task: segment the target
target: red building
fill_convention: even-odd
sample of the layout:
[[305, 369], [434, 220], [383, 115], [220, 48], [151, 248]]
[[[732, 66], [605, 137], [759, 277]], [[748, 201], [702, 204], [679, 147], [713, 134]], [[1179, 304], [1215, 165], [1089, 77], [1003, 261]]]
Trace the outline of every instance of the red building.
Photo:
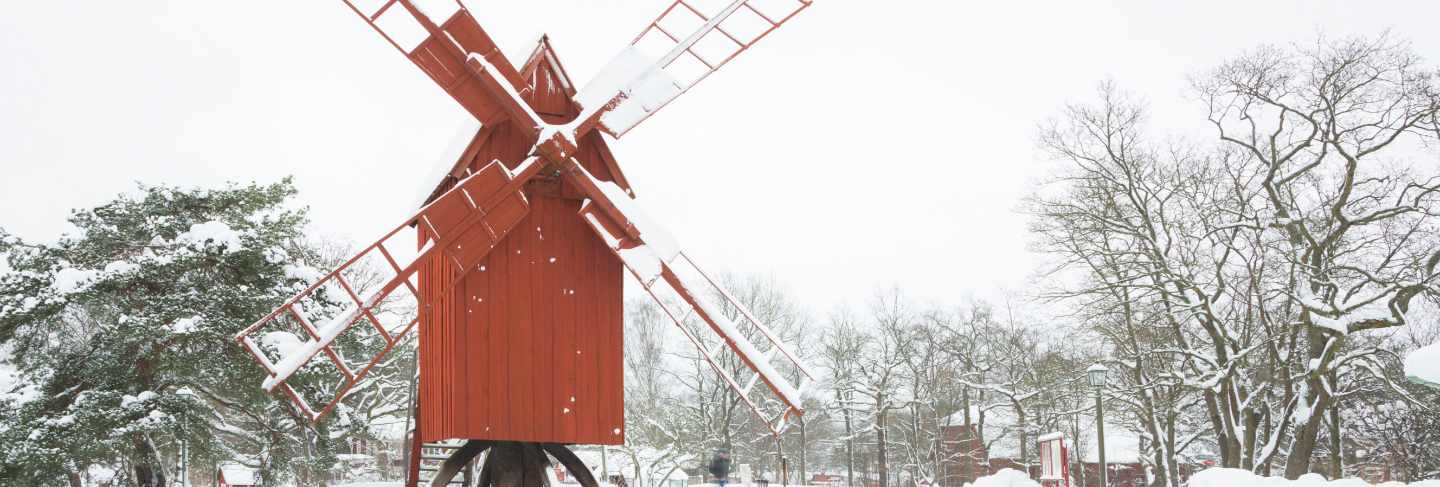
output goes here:
[[[992, 474], [1006, 468], [1027, 472], [1034, 479], [1039, 479], [1038, 446], [1032, 437], [1028, 438], [1027, 452], [1033, 464], [1027, 465], [1020, 460], [1019, 432], [1012, 414], [1004, 409], [999, 408], [982, 411], [972, 408], [968, 425], [963, 411], [946, 419], [946, 426], [941, 427], [937, 480], [939, 487], [962, 487], [980, 477]], [[1117, 425], [1107, 425], [1107, 445], [1108, 486], [1113, 487], [1141, 487], [1149, 484], [1145, 470], [1138, 457], [1139, 439]], [[1075, 439], [1066, 437], [1071, 451], [1071, 478], [1074, 486], [1099, 486], [1098, 465], [1093, 438], [1082, 438], [1077, 446]], [[1182, 465], [1182, 480], [1195, 471], [1192, 466]]]
[[259, 484], [259, 480], [258, 473], [255, 469], [234, 463], [227, 463], [220, 466], [216, 475], [216, 484], [220, 487], [251, 487]]

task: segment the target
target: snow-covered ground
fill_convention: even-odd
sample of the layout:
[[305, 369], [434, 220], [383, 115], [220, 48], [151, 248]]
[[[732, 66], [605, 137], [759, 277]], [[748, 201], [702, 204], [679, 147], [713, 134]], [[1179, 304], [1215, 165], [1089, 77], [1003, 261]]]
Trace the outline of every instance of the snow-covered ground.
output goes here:
[[[1293, 481], [1278, 477], [1262, 477], [1246, 470], [1223, 468], [1212, 468], [1197, 473], [1189, 479], [1188, 487], [1368, 487], [1372, 485], [1362, 480], [1353, 478], [1329, 481], [1319, 474], [1309, 474]], [[966, 484], [967, 487], [1040, 487], [1040, 484], [1019, 471], [1011, 469], [1003, 469], [995, 474], [979, 478], [972, 484]], [[1440, 480], [1427, 480], [1409, 484], [1412, 487], [1440, 487]], [[1378, 485], [1385, 486], [1402, 486], [1408, 485], [1400, 482], [1389, 482]]]
[[[1191, 477], [1189, 483], [1189, 487], [1367, 487], [1371, 484], [1356, 478], [1329, 480], [1318, 474], [1308, 474], [1296, 480], [1289, 480], [1279, 477], [1262, 477], [1246, 470], [1225, 468], [1212, 468], [1197, 473]], [[1413, 487], [1440, 487], [1440, 480], [1427, 480], [1409, 484]], [[1387, 486], [1402, 486], [1407, 484], [1399, 482], [1388, 482], [1378, 485]]]
[[978, 478], [974, 483], [967, 483], [965, 487], [1041, 487], [1038, 482], [1029, 478], [1026, 474], [1016, 470], [1007, 468], [1001, 470], [994, 474]]

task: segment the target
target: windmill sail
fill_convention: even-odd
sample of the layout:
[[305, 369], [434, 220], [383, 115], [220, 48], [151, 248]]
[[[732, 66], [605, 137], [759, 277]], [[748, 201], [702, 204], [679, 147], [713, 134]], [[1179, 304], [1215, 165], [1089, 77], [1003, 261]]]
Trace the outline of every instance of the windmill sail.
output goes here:
[[520, 73], [503, 55], [494, 42], [459, 0], [433, 0], [422, 2], [407, 0], [386, 0], [377, 7], [367, 8], [357, 5], [357, 0], [343, 0], [349, 7], [388, 42], [410, 60], [482, 123], [491, 123], [509, 116], [513, 101], [497, 98], [481, 77], [466, 66], [470, 53], [475, 53], [497, 68], [500, 80], [523, 92], [524, 88]]
[[[790, 414], [804, 414], [802, 393], [812, 380], [811, 372], [779, 336], [706, 273], [676, 246], [664, 230], [650, 221], [627, 194], [617, 186], [594, 178], [577, 163], [572, 163], [565, 175], [591, 197], [582, 206], [580, 214], [699, 351], [711, 367], [757, 416], [766, 419], [772, 433], [779, 435]], [[701, 340], [682, 323], [687, 316], [698, 316], [755, 375], [744, 386], [717, 362], [718, 349], [706, 349]], [[757, 381], [764, 383], [787, 407], [777, 418], [766, 418], [750, 394]], [[773, 362], [776, 356], [783, 358], [780, 362], [796, 380], [792, 380]], [[727, 317], [722, 306], [730, 307], [738, 313], [738, 320]], [[742, 330], [742, 326], [753, 330], [760, 345]], [[663, 300], [661, 294], [679, 296], [677, 301]]]
[[620, 137], [758, 42], [812, 4], [812, 0], [740, 0], [714, 6], [703, 0], [676, 0], [657, 17], [575, 97], [586, 111], [584, 127], [597, 125], [616, 138]]
[[[421, 264], [435, 252], [441, 252], [456, 268], [464, 271], [480, 260], [528, 214], [529, 204], [520, 187], [539, 171], [541, 164], [533, 157], [512, 172], [497, 160], [456, 184], [456, 186], [255, 323], [238, 333], [234, 338], [268, 374], [261, 387], [269, 393], [281, 388], [313, 422], [327, 413], [395, 347], [417, 327], [420, 298], [415, 278]], [[342, 377], [338, 385], [325, 392], [332, 396], [319, 411], [286, 381], [303, 368], [326, 365], [321, 353]], [[369, 355], [357, 361], [347, 359], [332, 344], [362, 321], [374, 329], [366, 335]], [[416, 245], [416, 239], [407, 231], [413, 225], [427, 244], [416, 253], [406, 252], [403, 247]], [[349, 302], [338, 310], [333, 302]]]

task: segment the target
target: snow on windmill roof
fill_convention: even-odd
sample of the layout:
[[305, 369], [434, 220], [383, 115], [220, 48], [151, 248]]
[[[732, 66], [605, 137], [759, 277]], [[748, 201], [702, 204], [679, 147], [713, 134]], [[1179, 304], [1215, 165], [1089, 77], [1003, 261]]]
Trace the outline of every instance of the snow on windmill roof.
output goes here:
[[545, 61], [553, 68], [561, 85], [569, 96], [574, 96], [577, 91], [572, 79], [560, 61], [548, 36], [542, 34], [535, 42], [535, 47], [522, 68], [522, 72], [528, 71], [534, 64]]
[[1404, 364], [1406, 377], [1412, 381], [1428, 385], [1433, 387], [1440, 388], [1440, 341], [1410, 352], [1407, 356]]
[[[573, 100], [576, 95], [575, 87], [547, 36], [541, 35], [537, 39], [532, 50], [517, 72], [534, 88], [543, 87], [526, 96], [534, 109], [542, 116], [559, 117], [578, 115], [579, 111]], [[465, 175], [466, 169], [472, 166], [474, 155], [469, 152], [486, 144], [486, 134], [480, 122], [468, 117], [457, 129], [440, 160], [429, 169], [431, 175], [422, 180], [423, 187], [417, 192], [419, 196], [413, 207], [418, 208], [440, 196]], [[580, 141], [581, 151], [576, 155], [584, 162], [602, 165], [607, 177], [628, 193], [633, 194], [628, 180], [623, 174], [609, 145], [612, 140], [605, 138], [602, 131], [593, 131]], [[554, 92], [555, 84], [559, 85], [560, 93]], [[482, 166], [490, 161], [480, 161]], [[592, 154], [586, 148], [594, 148]]]

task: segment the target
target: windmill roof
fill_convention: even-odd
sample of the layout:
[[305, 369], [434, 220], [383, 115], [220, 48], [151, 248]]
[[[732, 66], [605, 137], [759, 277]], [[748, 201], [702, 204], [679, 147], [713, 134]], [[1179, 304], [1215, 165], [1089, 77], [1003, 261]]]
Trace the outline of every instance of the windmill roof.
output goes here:
[[[473, 161], [466, 153], [484, 142], [485, 130], [477, 120], [469, 119], [458, 127], [439, 163], [433, 166], [432, 175], [424, 180], [425, 190], [419, 191], [420, 197], [416, 207], [422, 206], [449, 190], [464, 174]], [[569, 112], [572, 117], [580, 112], [572, 100], [577, 90], [547, 36], [541, 35], [519, 72], [533, 86], [551, 86], [548, 82], [543, 83], [536, 79], [543, 72], [552, 74], [562, 92], [560, 96], [564, 99], [562, 111]], [[594, 148], [590, 162], [603, 165], [609, 175], [617, 185], [629, 192], [631, 188], [608, 146], [607, 141], [599, 131], [594, 131], [579, 141], [584, 154], [586, 146]], [[531, 105], [551, 105], [547, 107], [533, 106], [543, 116], [547, 109], [552, 112], [557, 111], [555, 97], [539, 98]], [[538, 93], [529, 96], [541, 97]], [[596, 170], [587, 164], [587, 169]]]
[[573, 96], [578, 90], [561, 62], [560, 62], [548, 35], [541, 35], [535, 42], [536, 46], [525, 63], [522, 72], [526, 72], [535, 64], [543, 61], [552, 66], [568, 95]]

